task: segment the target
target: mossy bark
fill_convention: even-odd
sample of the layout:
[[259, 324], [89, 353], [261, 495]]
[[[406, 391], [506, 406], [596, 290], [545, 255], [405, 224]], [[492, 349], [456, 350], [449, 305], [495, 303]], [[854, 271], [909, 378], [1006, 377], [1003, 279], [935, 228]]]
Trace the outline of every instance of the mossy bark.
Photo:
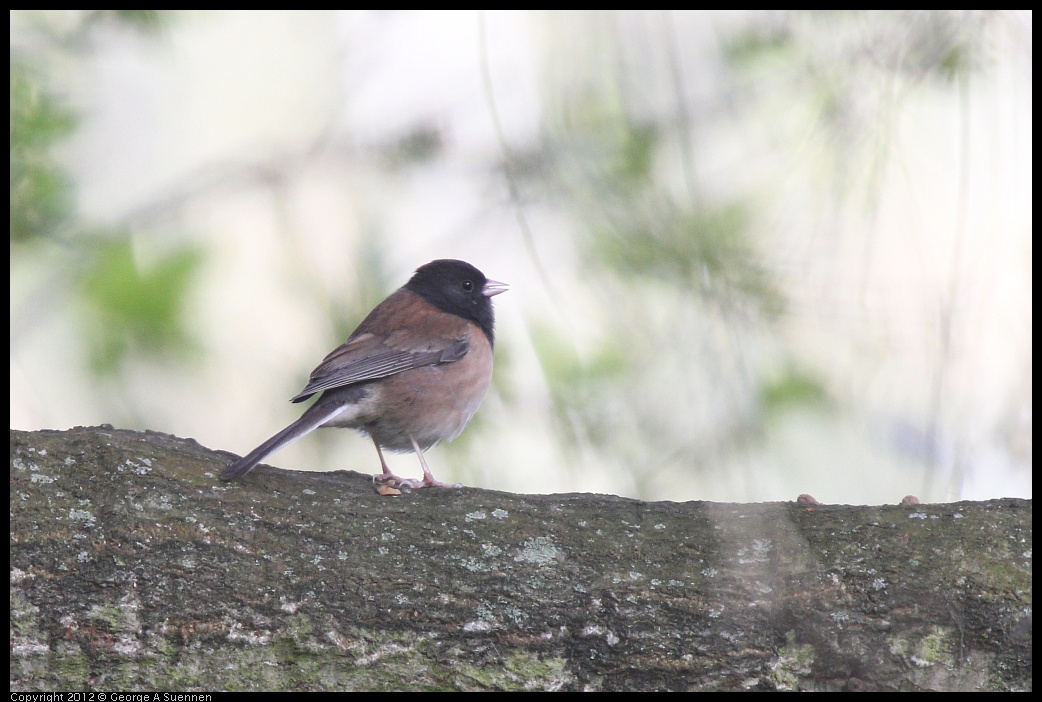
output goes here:
[[318, 474], [261, 467], [237, 483], [216, 480], [229, 456], [165, 434], [98, 427], [11, 434], [11, 690], [917, 690], [1031, 690], [1031, 502], [1013, 498], [974, 503], [876, 507], [780, 504], [649, 503], [603, 495], [516, 495], [476, 489], [416, 491], [396, 498], [375, 495], [369, 476], [346, 472]]

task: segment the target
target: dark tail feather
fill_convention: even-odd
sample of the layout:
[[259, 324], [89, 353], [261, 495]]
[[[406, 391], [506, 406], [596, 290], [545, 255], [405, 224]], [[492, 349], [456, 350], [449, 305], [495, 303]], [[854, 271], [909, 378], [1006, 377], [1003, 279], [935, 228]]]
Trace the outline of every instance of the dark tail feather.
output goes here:
[[225, 481], [232, 480], [248, 473], [263, 459], [284, 446], [309, 433], [343, 410], [343, 405], [326, 412], [316, 411], [317, 404], [311, 407], [297, 420], [267, 440], [248, 454], [227, 467], [220, 476], [220, 480]]

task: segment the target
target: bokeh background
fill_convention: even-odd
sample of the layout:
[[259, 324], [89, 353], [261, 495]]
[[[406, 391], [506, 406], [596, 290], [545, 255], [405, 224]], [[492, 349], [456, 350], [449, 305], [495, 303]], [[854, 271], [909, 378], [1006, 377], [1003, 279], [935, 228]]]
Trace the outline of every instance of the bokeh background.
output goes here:
[[[11, 427], [27, 430], [107, 423], [192, 437], [212, 448], [244, 453], [300, 414], [289, 401], [321, 358], [346, 337], [367, 311], [431, 258], [463, 258], [513, 289], [495, 298], [498, 336], [494, 388], [462, 437], [427, 453], [436, 476], [480, 487], [527, 492], [605, 492], [652, 500], [788, 501], [805, 492], [824, 502], [893, 503], [910, 493], [927, 502], [1031, 495], [1032, 17], [1031, 12], [329, 11], [17, 11], [11, 12]], [[267, 462], [293, 469], [378, 471], [372, 445], [352, 432], [324, 430], [274, 455]], [[419, 475], [414, 456], [390, 456], [400, 474]]]

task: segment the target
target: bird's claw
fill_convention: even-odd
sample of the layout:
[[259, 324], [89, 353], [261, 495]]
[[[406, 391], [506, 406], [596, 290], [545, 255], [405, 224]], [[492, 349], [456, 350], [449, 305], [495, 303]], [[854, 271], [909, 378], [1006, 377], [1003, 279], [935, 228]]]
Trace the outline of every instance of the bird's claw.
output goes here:
[[458, 489], [464, 486], [460, 483], [446, 483], [432, 478], [425, 478], [421, 480], [403, 478], [391, 473], [383, 473], [372, 477], [374, 488], [378, 494], [385, 496], [394, 496], [409, 492], [413, 490], [431, 487], [450, 489]]

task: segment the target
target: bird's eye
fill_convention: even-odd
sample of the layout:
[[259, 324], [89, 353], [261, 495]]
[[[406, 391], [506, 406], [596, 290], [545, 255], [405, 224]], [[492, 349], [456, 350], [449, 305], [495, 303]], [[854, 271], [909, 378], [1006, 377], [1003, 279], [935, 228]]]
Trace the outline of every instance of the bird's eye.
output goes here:
[[470, 292], [474, 289], [474, 285], [473, 281], [469, 280], [463, 280], [462, 285], [463, 291]]

